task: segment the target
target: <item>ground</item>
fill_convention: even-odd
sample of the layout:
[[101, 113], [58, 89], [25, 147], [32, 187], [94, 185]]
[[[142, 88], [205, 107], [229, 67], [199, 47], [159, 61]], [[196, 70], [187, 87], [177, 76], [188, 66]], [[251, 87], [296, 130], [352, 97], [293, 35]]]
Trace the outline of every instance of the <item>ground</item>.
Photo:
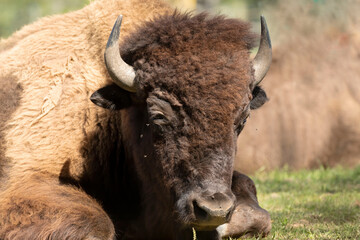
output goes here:
[[269, 172], [263, 171], [259, 171], [255, 174], [252, 177], [256, 184], [258, 191], [258, 196], [261, 206], [269, 211], [271, 215], [273, 228], [270, 235], [264, 239], [360, 239], [360, 165], [356, 168], [348, 169], [340, 167], [328, 169], [323, 168], [315, 170], [306, 170], [290, 171], [286, 169]]

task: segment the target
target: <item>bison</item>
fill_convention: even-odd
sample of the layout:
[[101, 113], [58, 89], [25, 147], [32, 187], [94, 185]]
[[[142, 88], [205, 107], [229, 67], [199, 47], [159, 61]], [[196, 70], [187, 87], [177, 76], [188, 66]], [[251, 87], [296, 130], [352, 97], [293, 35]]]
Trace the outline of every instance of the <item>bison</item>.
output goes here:
[[256, 235], [269, 233], [270, 227], [270, 215], [257, 204], [255, 187], [251, 180], [233, 170], [237, 138], [244, 126], [251, 109], [259, 108], [267, 99], [265, 93], [258, 85], [265, 75], [271, 63], [271, 46], [269, 34], [263, 17], [260, 47], [254, 60], [250, 60], [249, 53], [257, 36], [249, 31], [250, 25], [241, 21], [203, 13], [196, 15], [180, 13], [161, 1], [119, 0], [96, 0], [80, 11], [42, 19], [22, 29], [0, 44], [1, 134], [0, 239], [183, 239], [191, 236], [193, 227], [197, 230], [199, 239], [216, 239], [228, 235], [235, 236], [248, 233]]

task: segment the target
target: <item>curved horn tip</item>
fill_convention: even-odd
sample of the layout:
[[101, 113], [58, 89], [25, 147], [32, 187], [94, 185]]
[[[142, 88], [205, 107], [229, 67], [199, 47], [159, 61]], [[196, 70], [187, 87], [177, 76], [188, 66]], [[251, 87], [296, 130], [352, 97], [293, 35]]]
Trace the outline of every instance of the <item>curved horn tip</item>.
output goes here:
[[120, 34], [120, 32], [122, 21], [123, 16], [121, 15], [119, 15], [114, 25], [113, 26], [112, 30], [108, 39], [108, 41], [106, 47], [107, 48], [113, 46], [116, 42], [117, 44]]
[[269, 31], [267, 27], [266, 21], [264, 16], [260, 16], [261, 26], [261, 36], [259, 49], [253, 61], [254, 75], [255, 80], [253, 85], [255, 86], [259, 84], [265, 76], [267, 72], [270, 67], [272, 59], [272, 49], [270, 36]]
[[[261, 36], [264, 37], [262, 36], [266, 37], [266, 38], [268, 42], [269, 48], [272, 48], [271, 40], [269, 32], [266, 21], [265, 17], [262, 15], [260, 16], [261, 26]], [[264, 31], [264, 35], [263, 33]]]
[[133, 67], [125, 63], [121, 56], [119, 46], [119, 41], [120, 31], [122, 19], [122, 15], [119, 15], [114, 25], [111, 33], [108, 40], [105, 51], [104, 56], [105, 64], [109, 74], [114, 82], [116, 84], [125, 90], [131, 92], [136, 92], [135, 73]]

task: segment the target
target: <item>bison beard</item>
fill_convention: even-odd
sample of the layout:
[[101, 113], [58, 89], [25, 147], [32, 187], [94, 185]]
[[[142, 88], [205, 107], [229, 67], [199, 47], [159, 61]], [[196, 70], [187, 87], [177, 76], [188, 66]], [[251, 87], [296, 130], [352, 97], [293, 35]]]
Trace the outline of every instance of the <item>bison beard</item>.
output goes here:
[[[262, 106], [267, 100], [266, 94], [258, 85], [267, 72], [271, 58], [271, 45], [264, 19], [262, 19], [262, 33], [260, 50], [252, 62], [248, 54], [254, 43], [255, 35], [249, 32], [250, 25], [241, 21], [218, 16], [179, 14], [160, 2], [142, 3], [133, 0], [138, 8], [135, 12], [123, 8], [124, 2], [105, 0], [109, 6], [105, 7], [96, 1], [86, 8], [72, 15], [80, 23], [92, 18], [93, 22], [83, 27], [83, 32], [90, 32], [80, 40], [89, 42], [89, 48], [68, 46], [66, 65], [59, 62], [63, 53], [51, 51], [44, 42], [31, 58], [21, 57], [40, 72], [23, 70], [19, 78], [23, 93], [15, 117], [7, 120], [8, 131], [5, 135], [7, 163], [0, 192], [0, 238], [71, 239], [184, 239], [191, 237], [191, 227], [198, 229], [198, 239], [218, 239], [223, 236], [266, 235], [270, 230], [270, 219], [268, 213], [258, 206], [254, 183], [247, 177], [232, 170], [237, 139], [251, 110]], [[125, 38], [120, 45], [121, 58], [118, 41], [121, 19], [117, 20], [105, 50], [105, 65], [100, 57], [105, 45], [103, 28], [113, 22], [115, 9], [128, 14], [130, 24], [124, 25]], [[46, 95], [47, 87], [41, 86], [49, 78], [51, 82], [50, 99], [55, 91], [57, 99], [38, 116], [32, 116], [32, 98]], [[134, 23], [139, 12], [146, 12], [151, 20]], [[9, 72], [16, 70], [17, 62], [5, 66], [5, 54], [0, 60]], [[59, 31], [59, 39], [50, 39], [56, 43], [65, 40], [66, 31]], [[59, 141], [64, 133], [63, 128], [70, 132], [65, 141]], [[57, 27], [74, 28], [73, 21]], [[4, 45], [13, 46], [2, 55], [18, 49], [10, 44], [11, 40]], [[73, 85], [78, 81], [85, 86], [86, 91]], [[89, 104], [88, 96], [93, 92], [91, 99], [99, 108]], [[15, 37], [28, 37], [26, 30]], [[66, 68], [63, 76], [56, 68]], [[27, 124], [19, 124], [20, 118]], [[60, 122], [50, 124], [55, 119]]]

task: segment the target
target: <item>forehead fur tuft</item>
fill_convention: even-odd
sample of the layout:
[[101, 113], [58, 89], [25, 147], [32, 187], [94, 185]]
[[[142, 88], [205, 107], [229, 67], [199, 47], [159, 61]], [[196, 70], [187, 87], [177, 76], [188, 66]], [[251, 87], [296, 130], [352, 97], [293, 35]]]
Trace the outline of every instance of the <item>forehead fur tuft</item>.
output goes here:
[[182, 47], [182, 43], [185, 41], [193, 41], [197, 40], [198, 43], [203, 43], [204, 40], [209, 41], [216, 47], [219, 43], [235, 44], [239, 48], [251, 49], [254, 45], [255, 35], [250, 32], [250, 25], [246, 22], [236, 19], [229, 19], [222, 15], [213, 17], [206, 13], [201, 13], [193, 16], [191, 13], [185, 13], [183, 14], [176, 11], [171, 15], [167, 15], [159, 16], [153, 20], [146, 23], [126, 41], [123, 47], [123, 55], [128, 55], [150, 44], [157, 44], [174, 48]]

